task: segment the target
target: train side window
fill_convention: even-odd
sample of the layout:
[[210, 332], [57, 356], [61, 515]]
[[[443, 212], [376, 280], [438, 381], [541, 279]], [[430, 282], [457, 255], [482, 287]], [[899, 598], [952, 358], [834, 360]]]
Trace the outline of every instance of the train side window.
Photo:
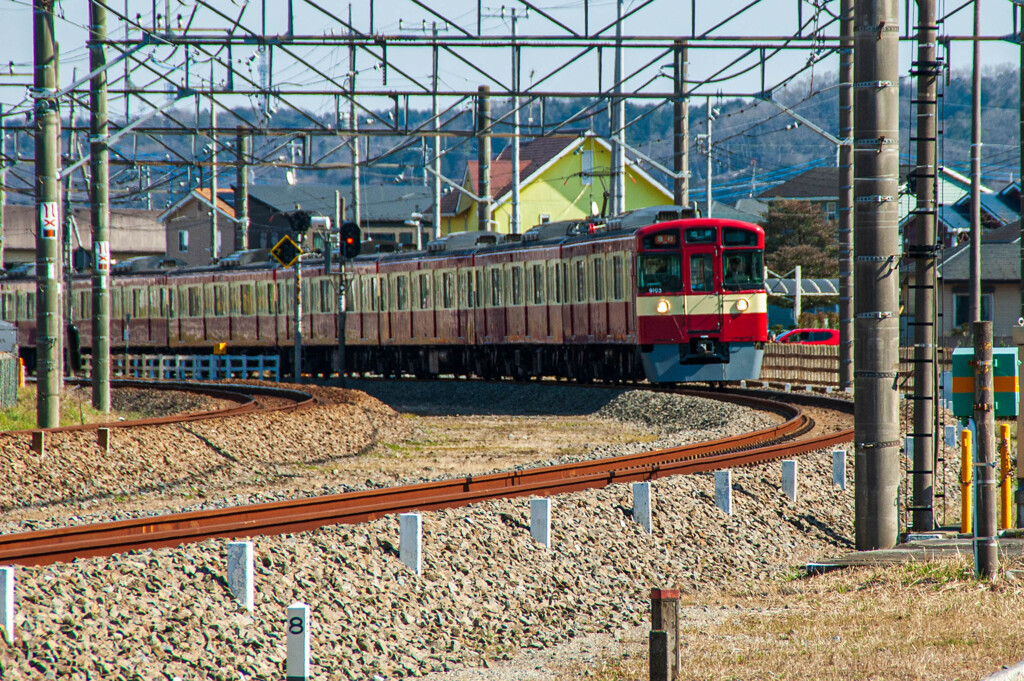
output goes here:
[[228, 289], [227, 284], [216, 284], [213, 286], [214, 294], [214, 315], [217, 317], [227, 316], [228, 312]]
[[602, 302], [605, 296], [604, 285], [604, 260], [602, 256], [597, 256], [592, 262], [593, 286], [594, 300], [597, 302]]
[[457, 303], [458, 309], [464, 309], [468, 307], [468, 299], [467, 282], [469, 278], [468, 272], [464, 271], [459, 271], [457, 277]]
[[538, 264], [533, 267], [533, 287], [532, 296], [534, 304], [543, 304], [545, 300], [545, 294], [544, 285], [545, 281], [543, 264]]
[[523, 305], [523, 265], [513, 265], [511, 269], [511, 283], [512, 305]]
[[405, 274], [398, 274], [396, 280], [396, 297], [397, 309], [400, 311], [405, 311], [409, 309], [409, 275]]
[[303, 282], [304, 287], [303, 292], [305, 309], [304, 310], [305, 313], [319, 313], [321, 310], [321, 302], [319, 292], [319, 282], [316, 280], [304, 279]]
[[110, 314], [112, 319], [121, 319], [122, 315], [122, 297], [120, 288], [114, 288], [110, 290]]
[[490, 306], [497, 307], [501, 306], [501, 302], [502, 298], [501, 294], [502, 290], [502, 274], [500, 266], [495, 266], [491, 268], [490, 288]]
[[176, 318], [177, 312], [177, 308], [175, 304], [175, 296], [176, 292], [173, 287], [162, 287], [162, 296], [163, 296], [166, 314], [165, 316], [169, 319]]
[[254, 304], [255, 288], [253, 283], [243, 283], [239, 291], [240, 303], [240, 313], [244, 316], [253, 316], [254, 312]]
[[387, 283], [386, 275], [383, 275], [378, 278], [379, 283], [378, 288], [380, 299], [379, 309], [383, 312], [390, 309], [390, 292]]
[[479, 269], [475, 268], [474, 271], [475, 284], [471, 288], [472, 301], [471, 304], [472, 307], [481, 307], [481, 292], [483, 288], [483, 272]]
[[419, 282], [419, 292], [418, 301], [420, 310], [428, 310], [431, 306], [431, 280], [429, 271], [417, 275]]
[[239, 283], [232, 283], [229, 288], [230, 308], [230, 314], [237, 317], [240, 313], [241, 304], [240, 300], [241, 296]]
[[292, 308], [292, 303], [294, 298], [291, 294], [293, 287], [290, 281], [279, 281], [277, 284], [277, 293], [276, 297], [277, 303], [277, 314], [287, 314], [291, 312]]
[[584, 260], [578, 260], [575, 264], [575, 280], [576, 302], [586, 302], [587, 298], [587, 291], [586, 270]]
[[454, 280], [453, 282], [454, 276], [452, 272], [445, 272], [442, 277], [443, 299], [443, 307], [446, 309], [450, 309], [454, 307]]
[[329, 277], [323, 277], [319, 283], [319, 293], [321, 305], [321, 311], [324, 313], [332, 313], [336, 310], [334, 302], [335, 298], [332, 294], [333, 289]]
[[14, 293], [5, 293], [2, 298], [3, 300], [3, 319], [7, 321], [16, 321], [16, 314], [17, 308], [16, 297]]
[[359, 304], [361, 300], [360, 295], [361, 278], [355, 275], [346, 275], [348, 278], [345, 294], [345, 307], [347, 312], [355, 312], [361, 309]]
[[571, 301], [571, 293], [569, 287], [568, 263], [562, 262], [560, 266], [561, 271], [560, 276], [562, 291], [562, 300], [567, 303]]
[[614, 255], [612, 258], [612, 295], [614, 300], [619, 301], [624, 300], [624, 282], [623, 259], [622, 255]]

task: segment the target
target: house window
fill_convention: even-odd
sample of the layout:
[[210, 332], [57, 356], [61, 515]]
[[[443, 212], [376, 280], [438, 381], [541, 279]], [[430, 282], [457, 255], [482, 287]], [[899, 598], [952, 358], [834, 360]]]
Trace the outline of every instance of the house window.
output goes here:
[[825, 210], [825, 219], [830, 221], [837, 219], [837, 202], [831, 201], [826, 203]]
[[592, 185], [593, 161], [593, 152], [589, 150], [584, 150], [581, 154], [581, 184], [585, 186]]
[[537, 224], [542, 224], [549, 223], [550, 221], [550, 215], [548, 214], [540, 214], [539, 217], [539, 223]]
[[188, 252], [189, 240], [189, 232], [186, 230], [178, 230], [178, 252], [184, 253]]
[[[971, 321], [970, 300], [970, 293], [956, 293], [954, 296], [954, 327], [965, 327], [969, 325]], [[993, 294], [981, 294], [981, 309], [980, 311], [981, 321], [992, 321]]]

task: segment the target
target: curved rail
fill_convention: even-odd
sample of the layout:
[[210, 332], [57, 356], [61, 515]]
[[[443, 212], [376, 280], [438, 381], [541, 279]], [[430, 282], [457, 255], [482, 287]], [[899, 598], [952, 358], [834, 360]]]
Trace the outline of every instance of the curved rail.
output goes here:
[[812, 451], [853, 439], [852, 429], [795, 442], [779, 443], [778, 439], [806, 433], [814, 424], [798, 407], [737, 392], [723, 393], [723, 398], [791, 416], [785, 423], [751, 433], [708, 442], [620, 457], [613, 457], [557, 466], [534, 468], [388, 488], [230, 508], [165, 515], [114, 522], [4, 535], [0, 535], [0, 562], [27, 565], [41, 565], [87, 557], [110, 555], [134, 549], [168, 547], [210, 539], [282, 534], [313, 530], [327, 525], [359, 523], [407, 510], [434, 510], [464, 506], [481, 501], [530, 495], [548, 495], [603, 487], [613, 483], [622, 483], [752, 464]]
[[[119, 428], [180, 423], [231, 416], [257, 411], [257, 406], [253, 396], [258, 395], [290, 399], [293, 403], [268, 408], [263, 411], [287, 411], [311, 406], [316, 400], [311, 394], [299, 390], [262, 385], [236, 384], [212, 384], [189, 382], [116, 379], [111, 381], [112, 387], [172, 390], [195, 393], [237, 403], [234, 407], [160, 417], [152, 417], [128, 421], [115, 421], [44, 428], [4, 431], [9, 434], [44, 432], [67, 432], [95, 430], [99, 428]], [[67, 384], [88, 385], [87, 379], [66, 379]]]

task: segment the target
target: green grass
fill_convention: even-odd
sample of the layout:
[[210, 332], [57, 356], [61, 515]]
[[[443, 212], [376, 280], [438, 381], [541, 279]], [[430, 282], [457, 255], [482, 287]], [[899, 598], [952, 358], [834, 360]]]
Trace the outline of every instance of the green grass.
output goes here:
[[[91, 407], [91, 392], [86, 389], [67, 389], [63, 391], [60, 401], [60, 422], [62, 426], [117, 420], [118, 414], [101, 412]], [[32, 429], [37, 427], [36, 404], [36, 389], [34, 384], [18, 389], [18, 397], [16, 405], [10, 409], [0, 410], [0, 430], [4, 431]]]

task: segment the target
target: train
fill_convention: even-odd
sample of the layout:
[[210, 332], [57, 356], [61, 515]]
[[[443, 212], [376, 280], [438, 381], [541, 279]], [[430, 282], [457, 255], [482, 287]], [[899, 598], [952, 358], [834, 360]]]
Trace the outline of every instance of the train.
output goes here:
[[[764, 231], [757, 225], [733, 220], [695, 217], [691, 209], [663, 206], [633, 211], [617, 217], [544, 223], [517, 237], [486, 232], [460, 232], [431, 241], [425, 250], [363, 253], [342, 263], [336, 257], [328, 270], [324, 258], [304, 257], [301, 265], [302, 367], [304, 373], [430, 377], [444, 375], [524, 378], [557, 377], [579, 381], [724, 382], [758, 378], [767, 334], [767, 293], [764, 283]], [[113, 352], [157, 354], [210, 354], [214, 348], [234, 354], [279, 354], [283, 367], [290, 371], [295, 331], [295, 272], [270, 261], [246, 263], [240, 258], [226, 258], [217, 265], [179, 268], [158, 259], [147, 268], [113, 268], [111, 291], [110, 335]], [[35, 364], [35, 279], [0, 279], [0, 316], [16, 324], [19, 349], [30, 370]], [[70, 327], [84, 353], [91, 351], [92, 291], [88, 275], [74, 276], [70, 293]]]

